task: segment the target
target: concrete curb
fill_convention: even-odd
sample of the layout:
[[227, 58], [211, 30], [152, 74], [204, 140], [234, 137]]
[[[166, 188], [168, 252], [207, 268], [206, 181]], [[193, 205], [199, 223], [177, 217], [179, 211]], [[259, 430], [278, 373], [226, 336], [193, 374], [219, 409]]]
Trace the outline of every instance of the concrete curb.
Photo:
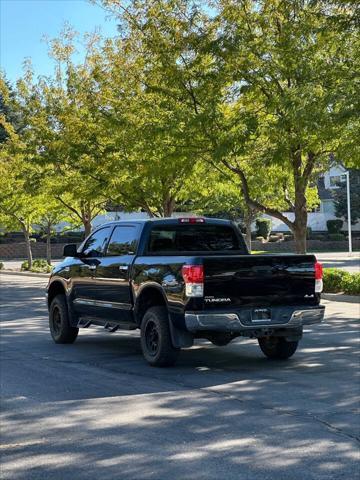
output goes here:
[[3, 274], [8, 275], [27, 276], [29, 276], [41, 278], [49, 278], [50, 274], [45, 273], [27, 272], [16, 271], [8, 270], [0, 270], [0, 276]]
[[322, 293], [321, 295], [321, 299], [325, 300], [338, 302], [353, 303], [360, 303], [360, 296], [354, 295], [347, 295], [340, 293]]

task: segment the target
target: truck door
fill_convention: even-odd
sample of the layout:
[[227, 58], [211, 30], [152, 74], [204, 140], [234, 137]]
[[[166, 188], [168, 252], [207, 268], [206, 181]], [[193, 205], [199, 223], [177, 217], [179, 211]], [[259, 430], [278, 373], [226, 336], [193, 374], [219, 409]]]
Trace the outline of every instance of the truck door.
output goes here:
[[73, 288], [72, 287], [73, 303], [75, 311], [81, 315], [96, 315], [97, 308], [95, 303], [97, 294], [96, 290], [95, 275], [96, 269], [100, 262], [102, 255], [104, 255], [106, 247], [113, 227], [107, 226], [97, 230], [86, 240], [77, 260], [70, 268], [70, 276], [72, 280]]
[[130, 280], [131, 267], [135, 256], [140, 230], [139, 225], [133, 224], [115, 225], [105, 255], [99, 259], [100, 261], [96, 268], [95, 280], [96, 284], [96, 294], [98, 313], [103, 318], [120, 322], [134, 322], [132, 308], [133, 304]]

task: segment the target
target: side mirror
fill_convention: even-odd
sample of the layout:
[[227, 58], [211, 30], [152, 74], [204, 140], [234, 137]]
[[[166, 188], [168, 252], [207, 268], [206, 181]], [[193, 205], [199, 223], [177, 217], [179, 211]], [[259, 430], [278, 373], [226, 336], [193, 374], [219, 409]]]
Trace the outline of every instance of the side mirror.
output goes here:
[[66, 257], [76, 257], [78, 256], [77, 249], [77, 245], [75, 244], [68, 244], [64, 246], [63, 252], [63, 256]]

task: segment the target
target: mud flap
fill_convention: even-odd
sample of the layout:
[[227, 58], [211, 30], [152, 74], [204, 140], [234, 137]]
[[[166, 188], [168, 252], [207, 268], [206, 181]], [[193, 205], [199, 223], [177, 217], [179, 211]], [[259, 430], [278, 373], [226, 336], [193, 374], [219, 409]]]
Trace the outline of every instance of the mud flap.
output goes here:
[[169, 319], [169, 324], [172, 343], [175, 348], [187, 348], [192, 346], [194, 340], [193, 335], [189, 332], [175, 327], [170, 317]]

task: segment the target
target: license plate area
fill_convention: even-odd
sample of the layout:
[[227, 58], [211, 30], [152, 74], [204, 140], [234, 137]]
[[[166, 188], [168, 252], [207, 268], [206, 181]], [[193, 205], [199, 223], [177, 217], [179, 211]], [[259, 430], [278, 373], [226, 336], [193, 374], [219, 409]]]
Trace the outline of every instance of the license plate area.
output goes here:
[[252, 310], [251, 315], [251, 321], [254, 323], [271, 322], [271, 310], [267, 308], [256, 308]]

